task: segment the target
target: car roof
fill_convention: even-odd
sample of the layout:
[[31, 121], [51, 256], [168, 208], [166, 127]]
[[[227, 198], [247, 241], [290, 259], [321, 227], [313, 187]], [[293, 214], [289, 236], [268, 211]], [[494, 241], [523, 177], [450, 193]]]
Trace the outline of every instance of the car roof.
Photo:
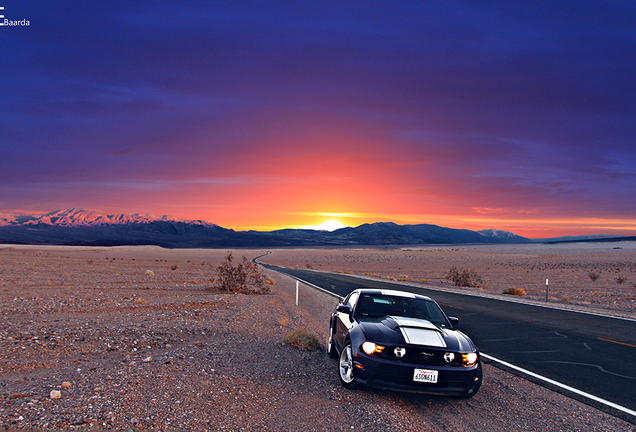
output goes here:
[[430, 297], [417, 294], [410, 292], [405, 291], [388, 289], [372, 288], [361, 288], [356, 291], [359, 291], [361, 295], [364, 294], [389, 295], [394, 296], [398, 296], [408, 298], [418, 298], [431, 301], [433, 300]]

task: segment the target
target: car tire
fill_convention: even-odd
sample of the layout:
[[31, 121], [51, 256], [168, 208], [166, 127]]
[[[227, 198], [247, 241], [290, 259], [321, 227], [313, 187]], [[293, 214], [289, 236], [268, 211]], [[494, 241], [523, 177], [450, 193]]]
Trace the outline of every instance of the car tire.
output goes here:
[[342, 384], [345, 388], [352, 389], [357, 388], [358, 384], [353, 373], [354, 371], [352, 349], [351, 344], [347, 343], [343, 349], [339, 357], [338, 364], [338, 375]]
[[331, 359], [332, 358], [338, 358], [338, 354], [334, 344], [333, 337], [333, 330], [330, 326], [329, 332], [329, 336], [327, 346], [327, 351]]

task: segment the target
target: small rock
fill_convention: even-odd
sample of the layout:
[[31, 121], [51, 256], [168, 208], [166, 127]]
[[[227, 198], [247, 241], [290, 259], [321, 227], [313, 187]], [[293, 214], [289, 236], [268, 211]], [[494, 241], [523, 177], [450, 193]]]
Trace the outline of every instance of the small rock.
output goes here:
[[69, 382], [63, 382], [61, 386], [64, 388], [72, 386], [71, 385], [71, 383]]
[[148, 363], [146, 362], [150, 362], [152, 361], [152, 357], [150, 356], [149, 356], [145, 358], [141, 361]]
[[156, 274], [151, 270], [147, 270], [145, 274], [148, 276], [153, 276]]
[[50, 398], [53, 399], [60, 399], [61, 397], [61, 392], [58, 390], [52, 390], [50, 393]]

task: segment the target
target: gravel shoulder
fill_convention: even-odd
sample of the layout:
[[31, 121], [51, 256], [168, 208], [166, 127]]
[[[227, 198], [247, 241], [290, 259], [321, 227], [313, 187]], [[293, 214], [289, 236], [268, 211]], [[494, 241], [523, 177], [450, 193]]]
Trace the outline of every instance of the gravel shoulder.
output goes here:
[[[329, 359], [322, 346], [317, 352], [304, 352], [279, 342], [287, 333], [301, 328], [326, 341], [328, 317], [336, 299], [301, 285], [298, 307], [295, 303], [295, 281], [272, 271], [267, 273], [274, 282], [270, 295], [219, 294], [209, 290], [214, 267], [219, 264], [226, 251], [194, 250], [168, 250], [151, 247], [93, 248], [0, 246], [0, 308], [3, 324], [0, 328], [0, 430], [124, 430], [331, 431], [356, 430], [375, 431], [503, 431], [623, 431], [634, 430], [631, 424], [485, 364], [485, 381], [479, 394], [469, 401], [368, 390], [352, 391], [344, 389], [337, 380], [335, 360]], [[257, 257], [265, 251], [234, 251], [235, 256]]]

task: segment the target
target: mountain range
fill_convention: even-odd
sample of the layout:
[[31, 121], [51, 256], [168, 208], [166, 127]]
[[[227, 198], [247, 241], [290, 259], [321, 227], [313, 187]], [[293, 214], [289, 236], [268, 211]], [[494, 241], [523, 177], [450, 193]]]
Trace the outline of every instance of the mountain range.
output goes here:
[[171, 248], [266, 247], [325, 246], [450, 244], [480, 244], [529, 243], [534, 241], [510, 232], [493, 229], [478, 231], [447, 228], [429, 224], [401, 225], [390, 222], [381, 222], [343, 228], [333, 231], [323, 231], [307, 229], [285, 229], [267, 232], [255, 231], [236, 231], [200, 220], [175, 219], [169, 216], [146, 214], [118, 214], [110, 215], [100, 211], [75, 208], [55, 211], [39, 216], [21, 216], [0, 214], [0, 243], [10, 244], [63, 245], [108, 246], [127, 245], [155, 245]]

